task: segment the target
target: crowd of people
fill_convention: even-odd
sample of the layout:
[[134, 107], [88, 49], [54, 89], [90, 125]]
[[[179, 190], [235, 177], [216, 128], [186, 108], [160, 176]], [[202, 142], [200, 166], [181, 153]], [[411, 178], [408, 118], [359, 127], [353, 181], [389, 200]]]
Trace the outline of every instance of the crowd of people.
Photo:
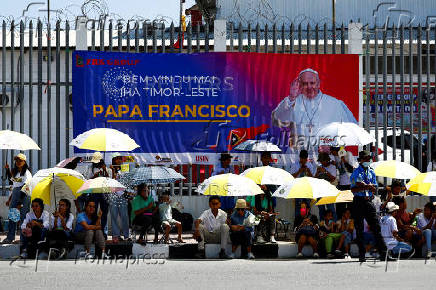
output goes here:
[[[339, 258], [348, 255], [353, 242], [358, 244], [360, 261], [387, 253], [396, 254], [400, 252], [412, 254], [416, 249], [427, 248], [427, 257], [431, 257], [431, 244], [436, 238], [435, 218], [436, 212], [432, 202], [427, 203], [423, 210], [419, 209], [407, 213], [406, 192], [404, 185], [395, 179], [386, 189], [387, 193], [382, 200], [376, 195], [378, 188], [375, 172], [370, 168], [371, 154], [366, 151], [360, 152], [357, 159], [349, 152], [339, 148], [333, 147], [319, 152], [317, 161], [309, 160], [307, 151], [301, 150], [297, 161], [288, 169], [295, 178], [308, 176], [326, 180], [341, 190], [351, 190], [355, 196], [352, 203], [333, 204], [317, 206], [319, 215], [312, 214], [315, 200], [294, 199], [295, 218], [294, 222], [295, 240], [298, 246], [297, 258], [302, 258], [304, 245], [309, 245], [313, 251], [313, 257]], [[182, 243], [182, 221], [174, 219], [169, 192], [165, 192], [156, 197], [147, 184], [140, 184], [134, 193], [127, 191], [112, 193], [110, 199], [104, 193], [82, 194], [74, 202], [76, 217], [72, 213], [72, 203], [67, 199], [60, 199], [53, 214], [45, 210], [43, 200], [36, 198], [31, 201], [29, 196], [21, 188], [32, 176], [24, 154], [15, 155], [13, 168], [5, 167], [13, 189], [5, 205], [10, 207], [7, 237], [1, 242], [5, 244], [14, 242], [17, 226], [19, 225], [21, 252], [22, 257], [34, 257], [39, 250], [57, 249], [56, 258], [65, 258], [75, 242], [84, 245], [85, 254], [89, 255], [92, 244], [96, 244], [105, 258], [108, 235], [107, 221], [109, 213], [112, 221], [111, 244], [126, 240], [131, 241], [131, 232], [139, 233], [138, 243], [146, 242], [148, 230], [153, 229], [155, 243], [159, 242], [159, 232], [163, 235], [161, 241], [169, 243], [171, 230], [177, 231], [177, 242]], [[198, 242], [198, 256], [203, 257], [206, 243], [218, 243], [222, 246], [218, 257], [226, 259], [234, 258], [238, 246], [248, 259], [253, 259], [252, 243], [276, 243], [275, 237], [277, 220], [276, 199], [272, 195], [277, 187], [262, 185], [263, 194], [241, 198], [213, 196], [209, 198], [209, 208], [194, 221], [194, 237]], [[123, 159], [118, 152], [112, 155], [111, 165], [107, 167], [100, 152], [94, 152], [90, 165], [84, 176], [88, 179], [99, 177], [120, 178]], [[232, 173], [231, 154], [223, 153], [212, 175]], [[271, 153], [264, 151], [261, 155], [261, 165], [266, 166], [272, 163]], [[78, 162], [76, 159], [65, 167], [74, 169]], [[231, 252], [225, 251], [228, 243], [232, 245]]]

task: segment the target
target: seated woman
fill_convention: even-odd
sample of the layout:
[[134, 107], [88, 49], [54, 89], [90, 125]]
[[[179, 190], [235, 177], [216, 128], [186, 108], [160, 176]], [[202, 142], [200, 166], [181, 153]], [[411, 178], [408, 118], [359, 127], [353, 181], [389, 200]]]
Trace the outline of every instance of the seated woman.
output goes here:
[[432, 243], [436, 238], [436, 231], [435, 222], [436, 218], [435, 207], [432, 202], [427, 202], [424, 207], [424, 212], [417, 215], [414, 224], [422, 231], [423, 235], [423, 244], [425, 241], [427, 251], [426, 258], [430, 259], [432, 256]]
[[336, 226], [336, 231], [340, 233], [341, 233], [341, 237], [338, 243], [336, 250], [336, 252], [340, 251], [343, 246], [345, 254], [349, 254], [350, 244], [353, 239], [354, 225], [354, 221], [351, 217], [351, 214], [350, 209], [345, 209], [345, 210], [342, 215], [341, 220], [338, 220]]
[[96, 215], [96, 206], [94, 201], [86, 201], [84, 212], [79, 213], [77, 217], [74, 233], [75, 240], [79, 243], [83, 243], [85, 248], [86, 256], [90, 255], [90, 248], [92, 243], [94, 243], [101, 249], [103, 258], [107, 257], [105, 253], [105, 240], [102, 229], [101, 222], [101, 218], [102, 214], [101, 209]]
[[273, 203], [271, 197], [264, 194], [260, 194], [255, 196], [250, 196], [246, 198], [247, 204], [251, 207], [253, 212], [260, 220], [259, 225], [255, 227], [255, 234], [257, 243], [265, 243], [265, 241], [269, 241], [276, 244], [275, 236], [275, 219], [276, 213], [274, 213]]
[[160, 224], [160, 221], [158, 209], [148, 188], [145, 184], [140, 184], [137, 188], [137, 196], [133, 199], [131, 204], [132, 208], [131, 214], [132, 226], [140, 226], [140, 235], [137, 243], [144, 243], [144, 236], [147, 230], [150, 226], [154, 227], [155, 234], [154, 243], [158, 243], [158, 236]]
[[310, 209], [306, 201], [302, 201], [300, 207], [300, 215], [296, 218], [294, 223], [296, 235], [296, 240], [298, 244], [298, 251], [297, 258], [303, 258], [302, 250], [305, 244], [310, 244], [314, 252], [313, 257], [315, 258], [319, 258], [318, 249], [318, 243], [317, 239], [318, 235], [318, 225], [317, 227], [318, 220], [316, 216], [310, 213]]
[[44, 208], [43, 200], [39, 198], [35, 198], [31, 204], [31, 211], [27, 213], [25, 218], [21, 226], [23, 238], [23, 250], [21, 256], [23, 258], [34, 258], [37, 250], [37, 245], [39, 241], [43, 241], [49, 228], [49, 214]]
[[421, 209], [415, 209], [413, 213], [407, 212], [407, 204], [405, 198], [397, 199], [395, 203], [397, 204], [399, 208], [398, 212], [396, 216], [396, 220], [398, 228], [398, 232], [399, 236], [407, 242], [412, 244], [415, 248], [419, 248], [423, 245], [422, 234], [421, 230], [412, 224], [415, 218], [421, 211]]
[[48, 246], [49, 250], [49, 254], [53, 254], [59, 259], [65, 258], [68, 251], [68, 240], [72, 239], [71, 233], [73, 225], [74, 217], [71, 211], [71, 202], [66, 199], [61, 199], [58, 204], [58, 209], [51, 215], [50, 220], [50, 230], [47, 235]]
[[246, 209], [247, 207], [246, 201], [243, 199], [237, 199], [235, 207], [235, 212], [231, 215], [230, 220], [230, 236], [232, 244], [232, 253], [229, 258], [234, 258], [236, 250], [239, 245], [242, 247], [246, 247], [248, 259], [253, 259], [255, 258], [251, 251], [252, 242], [253, 224], [254, 226], [255, 216], [251, 212]]

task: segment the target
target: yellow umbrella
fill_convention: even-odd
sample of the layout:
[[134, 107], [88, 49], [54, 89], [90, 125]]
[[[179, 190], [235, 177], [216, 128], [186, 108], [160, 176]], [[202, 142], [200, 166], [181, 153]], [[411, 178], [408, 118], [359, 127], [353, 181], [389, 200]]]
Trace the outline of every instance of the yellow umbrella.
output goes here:
[[241, 176], [230, 173], [224, 174], [213, 176], [207, 179], [202, 183], [198, 187], [196, 191], [204, 195], [234, 196], [249, 196], [263, 193], [260, 187], [252, 180], [246, 177]]
[[297, 178], [279, 187], [272, 196], [288, 199], [293, 198], [305, 198], [314, 199], [322, 197], [331, 196], [335, 196], [340, 192], [337, 188], [327, 181], [325, 180], [309, 177], [304, 177], [300, 178]]
[[406, 188], [410, 191], [411, 191], [425, 195], [430, 196], [436, 196], [436, 171], [431, 171], [433, 172], [421, 173], [419, 174], [409, 182], [406, 184]]
[[37, 172], [33, 177], [23, 188], [24, 191], [31, 194], [31, 199], [41, 198], [45, 204], [50, 205], [51, 203], [51, 199], [53, 196], [55, 203], [57, 199], [65, 198], [69, 199], [73, 198], [77, 198], [80, 194], [77, 193], [78, 189], [82, 186], [85, 181], [85, 179], [82, 174], [74, 170], [62, 168], [49, 168]]
[[317, 205], [324, 205], [328, 204], [337, 203], [352, 202], [354, 197], [353, 192], [352, 194], [351, 190], [345, 190], [347, 191], [343, 191], [339, 192], [339, 194], [335, 196], [324, 197], [319, 200], [316, 204]]
[[85, 149], [99, 151], [132, 151], [140, 146], [131, 138], [126, 134], [114, 129], [108, 128], [97, 128], [85, 132], [79, 135], [70, 142], [70, 145], [74, 146], [80, 149]]
[[251, 179], [257, 184], [264, 185], [282, 185], [288, 182], [293, 180], [294, 178], [290, 173], [282, 169], [269, 166], [262, 166], [260, 167], [250, 168], [244, 171], [241, 175]]
[[390, 178], [397, 179], [411, 179], [418, 175], [420, 171], [411, 165], [407, 163], [395, 160], [390, 160], [386, 161], [381, 161], [372, 163], [371, 166], [374, 170], [377, 176]]

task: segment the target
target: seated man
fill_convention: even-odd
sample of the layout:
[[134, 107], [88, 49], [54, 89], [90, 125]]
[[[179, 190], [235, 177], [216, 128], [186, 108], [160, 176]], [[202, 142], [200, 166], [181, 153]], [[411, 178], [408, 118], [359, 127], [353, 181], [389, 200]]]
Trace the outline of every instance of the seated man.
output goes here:
[[303, 258], [302, 250], [305, 244], [310, 244], [313, 250], [313, 258], [319, 258], [319, 254], [317, 252], [317, 248], [318, 244], [317, 240], [318, 236], [318, 220], [316, 216], [310, 213], [310, 209], [306, 201], [302, 201], [300, 205], [300, 213], [295, 220], [294, 227], [295, 225], [296, 239], [298, 246], [298, 251], [297, 258]]
[[260, 219], [259, 225], [255, 227], [255, 234], [257, 243], [265, 243], [266, 240], [268, 240], [272, 243], [276, 243], [275, 236], [275, 219], [276, 213], [274, 213], [272, 198], [270, 195], [269, 197], [265, 194], [261, 194], [254, 196], [248, 196], [246, 200], [253, 213]]
[[341, 237], [337, 245], [335, 253], [340, 253], [340, 249], [344, 246], [344, 252], [349, 255], [349, 250], [351, 241], [353, 240], [354, 222], [352, 218], [351, 219], [351, 214], [350, 209], [345, 209], [345, 210], [342, 215], [341, 220], [338, 220], [336, 226], [336, 232], [341, 233]]
[[339, 244], [338, 243], [342, 236], [342, 233], [336, 232], [336, 225], [333, 219], [333, 212], [330, 210], [326, 210], [323, 220], [319, 224], [319, 231], [321, 240], [323, 240], [325, 244], [326, 254], [327, 252], [327, 258], [331, 259], [335, 257], [335, 255], [342, 255], [342, 253], [338, 248], [333, 255], [332, 251], [333, 243]]
[[403, 239], [399, 236], [396, 219], [399, 211], [399, 206], [392, 202], [388, 202], [386, 206], [387, 215], [382, 217], [380, 221], [381, 231], [387, 249], [392, 251], [392, 253], [396, 255], [400, 253], [409, 253], [414, 249], [409, 244], [405, 243]]
[[132, 226], [140, 226], [140, 235], [137, 243], [142, 243], [144, 242], [143, 238], [147, 230], [150, 226], [154, 226], [155, 235], [154, 242], [157, 243], [158, 241], [159, 225], [159, 218], [156, 212], [157, 208], [147, 186], [144, 184], [140, 184], [137, 188], [137, 194], [132, 201], [131, 206], [132, 207], [131, 214]]
[[231, 225], [230, 226], [231, 231], [230, 236], [232, 243], [232, 252], [230, 256], [231, 258], [235, 258], [235, 253], [238, 246], [241, 245], [241, 247], [246, 247], [248, 259], [254, 259], [255, 257], [251, 251], [253, 227], [255, 220], [255, 216], [251, 212], [246, 209], [247, 205], [245, 199], [238, 199], [235, 206], [235, 212], [231, 215], [230, 220]]
[[209, 199], [209, 205], [210, 209], [204, 211], [201, 215], [195, 222], [195, 226], [194, 239], [202, 238], [198, 245], [198, 249], [201, 253], [199, 255], [204, 258], [205, 243], [220, 243], [221, 249], [219, 256], [222, 259], [229, 258], [225, 250], [227, 244], [229, 240], [229, 226], [226, 224], [227, 220], [227, 213], [219, 208], [221, 205], [219, 196], [211, 196]]
[[161, 223], [165, 230], [165, 242], [168, 243], [169, 241], [169, 234], [171, 230], [171, 226], [176, 226], [178, 233], [178, 237], [177, 241], [180, 243], [184, 243], [184, 242], [182, 238], [182, 223], [172, 218], [172, 208], [170, 204], [171, 202], [169, 197], [169, 193], [164, 193], [161, 200], [162, 202], [159, 206], [159, 211]]
[[418, 228], [422, 231], [423, 235], [423, 242], [425, 242], [427, 247], [427, 253], [426, 257], [431, 259], [432, 253], [432, 241], [436, 240], [436, 235], [435, 220], [436, 218], [435, 207], [432, 202], [428, 202], [424, 207], [424, 212], [417, 215], [414, 224]]

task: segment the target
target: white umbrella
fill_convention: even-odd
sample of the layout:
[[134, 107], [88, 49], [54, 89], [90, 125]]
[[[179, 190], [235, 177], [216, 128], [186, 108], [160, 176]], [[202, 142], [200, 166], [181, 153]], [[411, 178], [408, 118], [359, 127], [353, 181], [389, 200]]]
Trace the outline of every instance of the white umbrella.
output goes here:
[[244, 171], [241, 175], [249, 178], [253, 180], [256, 184], [265, 185], [282, 185], [288, 182], [293, 180], [294, 178], [290, 173], [282, 169], [269, 166], [262, 166], [258, 167], [250, 168]]
[[319, 145], [326, 146], [349, 146], [366, 145], [370, 143], [376, 142], [375, 138], [371, 136], [368, 132], [354, 123], [348, 122], [333, 122], [324, 126], [319, 129], [316, 135], [316, 139], [319, 140]]
[[7, 130], [4, 130], [0, 131], [0, 149], [17, 150], [23, 151], [26, 150], [41, 150], [40, 148], [33, 139], [26, 135], [18, 132]]
[[420, 172], [418, 169], [407, 163], [396, 160], [388, 160], [386, 161], [380, 161], [372, 163], [371, 166], [374, 170], [376, 175], [381, 177], [385, 177], [397, 179], [412, 179], [416, 177]]
[[243, 151], [258, 152], [281, 152], [281, 149], [276, 145], [271, 142], [264, 140], [247, 140], [235, 147], [235, 150]]
[[274, 192], [273, 196], [287, 199], [294, 198], [308, 198], [313, 199], [330, 196], [335, 196], [339, 193], [338, 189], [326, 180], [309, 177], [303, 177], [301, 178], [297, 178], [281, 186]]
[[69, 144], [80, 149], [85, 149], [99, 151], [131, 151], [139, 147], [133, 139], [126, 134], [114, 129], [108, 128], [97, 128], [85, 132], [77, 136]]
[[197, 191], [201, 194], [208, 195], [231, 196], [250, 196], [263, 193], [260, 187], [252, 180], [246, 177], [230, 173], [226, 174], [222, 174], [210, 177], [198, 186]]
[[126, 187], [124, 186], [119, 182], [117, 180], [105, 177], [99, 177], [85, 181], [81, 187], [77, 190], [77, 193], [83, 194], [84, 193], [106, 193], [122, 191], [126, 189]]
[[52, 199], [55, 201], [64, 198], [70, 199], [77, 198], [77, 190], [82, 186], [85, 181], [85, 179], [82, 174], [74, 170], [62, 168], [58, 168], [51, 168], [40, 170], [34, 175], [30, 181], [27, 181], [22, 190], [30, 194], [32, 199], [41, 198], [45, 204], [51, 205]]

